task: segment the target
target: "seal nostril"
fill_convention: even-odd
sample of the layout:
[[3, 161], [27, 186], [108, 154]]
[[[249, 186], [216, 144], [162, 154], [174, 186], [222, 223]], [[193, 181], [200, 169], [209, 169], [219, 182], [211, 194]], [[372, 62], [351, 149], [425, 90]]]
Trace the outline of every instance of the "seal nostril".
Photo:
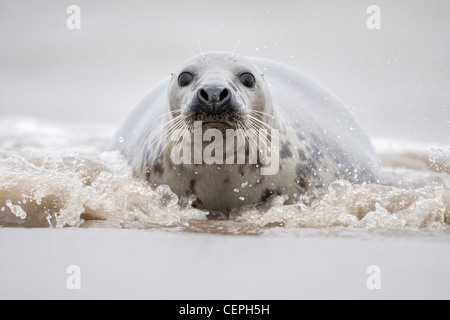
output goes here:
[[229, 94], [229, 93], [228, 89], [223, 89], [223, 90], [220, 95], [219, 100], [221, 102], [222, 102], [228, 98]]
[[232, 92], [227, 88], [222, 87], [224, 86], [214, 85], [207, 85], [197, 91], [197, 105], [198, 109], [202, 112], [213, 114], [218, 114], [223, 111], [227, 107], [232, 96]]
[[201, 98], [205, 100], [205, 101], [209, 101], [209, 97], [205, 90], [203, 88], [202, 90], [201, 88], [200, 93]]

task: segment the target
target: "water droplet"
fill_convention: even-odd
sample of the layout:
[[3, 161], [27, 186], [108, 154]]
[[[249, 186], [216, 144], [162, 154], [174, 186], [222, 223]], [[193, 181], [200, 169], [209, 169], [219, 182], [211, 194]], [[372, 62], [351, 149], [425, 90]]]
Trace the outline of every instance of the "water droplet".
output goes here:
[[162, 205], [168, 207], [175, 206], [178, 202], [178, 196], [172, 192], [171, 192], [170, 188], [166, 185], [161, 185], [156, 189], [156, 193], [161, 197], [160, 200]]
[[233, 191], [236, 193], [240, 192], [239, 191], [239, 189], [235, 188]]
[[118, 143], [123, 143], [124, 142], [124, 138], [123, 137], [119, 137], [118, 141], [120, 142]]
[[248, 185], [248, 181], [247, 181], [241, 184], [242, 189], [243, 188], [244, 188]]
[[432, 155], [429, 155], [429, 161], [432, 163], [436, 163], [436, 156], [434, 154], [430, 154]]
[[246, 199], [243, 197], [239, 197], [239, 200], [244, 201]]
[[8, 199], [6, 202], [6, 204], [10, 209], [12, 213], [18, 217], [20, 217], [22, 220], [26, 218], [27, 216], [26, 212], [18, 205], [13, 205], [11, 200]]
[[5, 207], [1, 207], [0, 210], [0, 211], [4, 212], [5, 211]]

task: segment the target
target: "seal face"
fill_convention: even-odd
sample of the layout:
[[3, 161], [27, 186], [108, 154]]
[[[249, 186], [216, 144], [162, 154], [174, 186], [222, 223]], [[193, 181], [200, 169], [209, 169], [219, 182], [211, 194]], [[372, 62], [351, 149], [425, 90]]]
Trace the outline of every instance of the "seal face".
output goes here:
[[131, 114], [115, 137], [110, 149], [119, 149], [129, 160], [135, 175], [148, 181], [154, 186], [166, 184], [180, 197], [196, 195], [195, 207], [228, 214], [234, 208], [263, 201], [273, 195], [287, 195], [292, 203], [308, 191], [326, 187], [335, 180], [346, 179], [353, 183], [373, 182], [377, 180], [377, 165], [370, 142], [341, 101], [323, 87], [314, 82], [298, 70], [270, 60], [257, 58], [236, 58], [225, 52], [212, 52], [190, 59], [170, 78], [163, 81], [147, 95]]
[[204, 124], [210, 124], [209, 127], [221, 127], [238, 128], [239, 122], [245, 120], [246, 115], [259, 112], [272, 113], [272, 107], [270, 103], [269, 93], [262, 75], [258, 68], [249, 61], [242, 59], [238, 60], [227, 54], [210, 53], [190, 60], [176, 73], [172, 75], [168, 92], [168, 107], [174, 119], [181, 114], [188, 125], [195, 121], [200, 121]]

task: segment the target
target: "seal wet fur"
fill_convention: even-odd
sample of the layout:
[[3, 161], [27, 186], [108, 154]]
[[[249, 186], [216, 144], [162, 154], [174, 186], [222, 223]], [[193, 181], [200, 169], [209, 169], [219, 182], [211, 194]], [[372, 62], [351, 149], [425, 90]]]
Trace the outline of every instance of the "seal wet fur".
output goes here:
[[[236, 57], [227, 52], [210, 52], [190, 59], [176, 72], [153, 88], [134, 110], [117, 133], [110, 148], [120, 150], [129, 161], [135, 175], [148, 181], [152, 186], [166, 184], [180, 197], [196, 195], [195, 207], [227, 214], [234, 208], [263, 201], [272, 195], [287, 195], [290, 202], [294, 202], [302, 195], [310, 191], [326, 187], [334, 181], [344, 179], [354, 183], [377, 182], [377, 163], [370, 141], [342, 102], [327, 89], [296, 69], [268, 59]], [[174, 164], [171, 158], [173, 144], [169, 141], [175, 133], [179, 139], [193, 134], [194, 121], [203, 121], [202, 134], [208, 129], [216, 129], [225, 134], [226, 129], [238, 129], [246, 126], [276, 130], [279, 134], [279, 167], [274, 175], [261, 175], [259, 159], [257, 164], [200, 164], [188, 163]], [[208, 144], [202, 143], [202, 149]]]

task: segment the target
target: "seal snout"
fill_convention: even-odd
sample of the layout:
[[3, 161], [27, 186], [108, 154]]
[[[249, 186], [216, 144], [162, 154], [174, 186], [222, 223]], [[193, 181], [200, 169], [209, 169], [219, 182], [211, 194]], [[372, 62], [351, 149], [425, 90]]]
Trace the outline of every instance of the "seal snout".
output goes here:
[[231, 90], [224, 86], [220, 85], [212, 84], [208, 84], [198, 89], [196, 96], [196, 106], [194, 111], [204, 113], [208, 115], [218, 115], [231, 110], [233, 106], [232, 99], [232, 95]]

